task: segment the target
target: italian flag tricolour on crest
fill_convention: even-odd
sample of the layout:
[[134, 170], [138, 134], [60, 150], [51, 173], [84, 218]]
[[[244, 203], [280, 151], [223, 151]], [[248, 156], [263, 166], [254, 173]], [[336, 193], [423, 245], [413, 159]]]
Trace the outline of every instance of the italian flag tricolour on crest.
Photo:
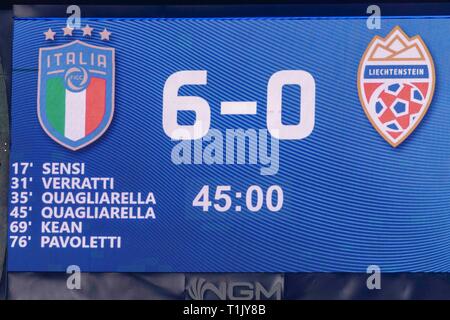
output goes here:
[[106, 79], [92, 78], [87, 88], [79, 92], [74, 92], [65, 88], [63, 77], [54, 77], [47, 80], [46, 93], [46, 114], [49, 121], [55, 130], [69, 139], [75, 141], [82, 139], [94, 131], [100, 124], [105, 114], [106, 86]]

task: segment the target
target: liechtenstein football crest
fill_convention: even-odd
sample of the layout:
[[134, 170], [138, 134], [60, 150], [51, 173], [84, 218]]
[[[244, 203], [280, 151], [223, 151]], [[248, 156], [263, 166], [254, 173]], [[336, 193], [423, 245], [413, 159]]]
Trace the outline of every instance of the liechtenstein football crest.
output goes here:
[[398, 25], [384, 38], [376, 36], [368, 46], [360, 62], [358, 74], [358, 90], [361, 103], [366, 114], [373, 126], [386, 141], [395, 147], [404, 141], [416, 128], [428, 110], [434, 93], [435, 75], [433, 60], [425, 44], [419, 35], [409, 38]]
[[[39, 55], [38, 114], [39, 120], [46, 133], [54, 140], [60, 144], [72, 150], [77, 150], [91, 143], [100, 137], [107, 129], [112, 119], [114, 110], [114, 48], [93, 45], [80, 40], [76, 40], [60, 45], [40, 48]], [[50, 29], [45, 34], [47, 40], [54, 40], [55, 33]], [[93, 29], [86, 25], [90, 36]], [[65, 36], [68, 28], [63, 28]], [[72, 36], [73, 29], [68, 31]], [[83, 35], [87, 31], [83, 27]], [[110, 32], [105, 29], [108, 34], [108, 40]]]

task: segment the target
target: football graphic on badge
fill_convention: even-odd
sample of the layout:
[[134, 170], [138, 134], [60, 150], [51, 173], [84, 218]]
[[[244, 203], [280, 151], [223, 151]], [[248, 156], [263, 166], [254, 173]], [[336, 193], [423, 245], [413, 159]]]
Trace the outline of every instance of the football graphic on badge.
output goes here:
[[358, 91], [360, 100], [365, 113], [375, 129], [391, 146], [396, 147], [402, 143], [417, 127], [426, 113], [432, 100], [435, 84], [435, 71], [432, 58], [423, 40], [417, 35], [409, 38], [398, 25], [384, 38], [377, 36], [370, 42], [360, 62], [358, 73]]
[[86, 146], [98, 139], [107, 129], [112, 119], [114, 111], [114, 48], [93, 45], [80, 40], [76, 40], [65, 44], [40, 48], [39, 55], [38, 96], [37, 100], [39, 121], [45, 132], [58, 143], [71, 150], [77, 150]]

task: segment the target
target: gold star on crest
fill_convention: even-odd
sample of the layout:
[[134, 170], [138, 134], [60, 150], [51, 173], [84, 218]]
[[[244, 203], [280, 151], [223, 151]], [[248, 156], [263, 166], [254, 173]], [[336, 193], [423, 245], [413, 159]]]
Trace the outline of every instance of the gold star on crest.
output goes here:
[[88, 25], [86, 25], [83, 29], [82, 27], [83, 35], [84, 36], [92, 36], [92, 31], [95, 29], [93, 28]]
[[50, 29], [49, 27], [48, 31], [47, 31], [43, 33], [45, 36], [45, 40], [54, 40], [54, 39], [56, 32], [52, 31], [51, 27]]
[[72, 33], [74, 29], [69, 27], [70, 26], [67, 26], [64, 28], [61, 29], [64, 31], [64, 36], [68, 36], [66, 35], [72, 36]]
[[112, 33], [113, 32], [108, 31], [106, 28], [101, 32], [99, 32], [100, 36], [101, 36], [101, 40], [106, 40], [106, 41], [110, 40], [109, 38]]

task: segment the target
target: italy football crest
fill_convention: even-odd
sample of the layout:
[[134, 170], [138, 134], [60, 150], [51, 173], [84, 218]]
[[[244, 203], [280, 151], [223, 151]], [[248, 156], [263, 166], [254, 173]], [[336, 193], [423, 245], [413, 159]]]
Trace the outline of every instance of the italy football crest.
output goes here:
[[361, 103], [366, 114], [373, 126], [384, 139], [394, 147], [402, 143], [416, 128], [428, 110], [433, 96], [435, 84], [435, 71], [432, 58], [423, 40], [418, 35], [409, 38], [398, 25], [384, 38], [376, 36], [368, 46], [360, 62], [358, 73], [358, 90]]
[[39, 52], [38, 115], [42, 127], [51, 138], [60, 144], [72, 150], [77, 150], [91, 143], [100, 137], [107, 129], [112, 119], [114, 110], [114, 49], [109, 47], [96, 46], [77, 40], [63, 45], [41, 48]]

